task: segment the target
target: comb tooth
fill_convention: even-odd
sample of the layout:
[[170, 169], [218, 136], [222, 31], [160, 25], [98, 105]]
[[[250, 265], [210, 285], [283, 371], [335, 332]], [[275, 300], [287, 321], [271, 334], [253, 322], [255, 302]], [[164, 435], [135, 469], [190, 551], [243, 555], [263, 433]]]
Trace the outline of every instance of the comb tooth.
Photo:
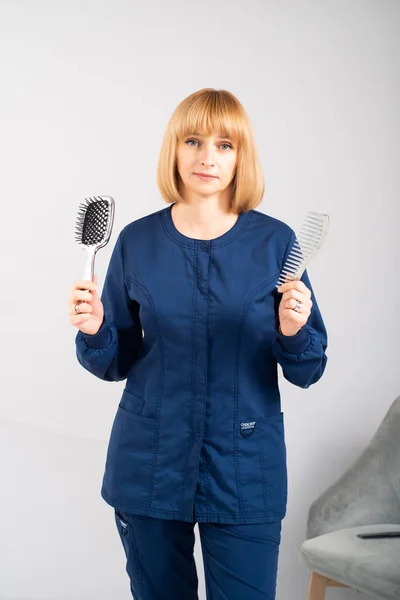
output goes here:
[[294, 273], [298, 270], [299, 266], [300, 265], [296, 265], [290, 266], [292, 265], [288, 265], [285, 267], [289, 273]]
[[299, 235], [299, 241], [304, 240], [306, 241], [315, 239], [315, 237], [319, 236], [319, 232], [312, 233], [310, 232], [301, 232]]
[[293, 244], [292, 248], [297, 248], [301, 249], [299, 242], [300, 241], [296, 238]]
[[316, 222], [320, 222], [321, 221], [320, 217], [316, 216], [312, 216], [312, 215], [316, 215], [319, 213], [308, 213], [308, 216], [307, 214], [306, 219], [309, 219]]
[[297, 246], [296, 251], [299, 252], [303, 252], [305, 246], [307, 246], [309, 242], [307, 238], [299, 238], [299, 240], [297, 242]]
[[303, 260], [303, 255], [299, 256], [297, 256], [289, 255], [286, 260], [285, 265], [288, 264], [297, 264]]
[[293, 262], [289, 260], [287, 262], [286, 260], [285, 267], [288, 269], [292, 269], [294, 267], [296, 270], [297, 268], [301, 262], [301, 260], [300, 260], [297, 262]]
[[309, 236], [313, 237], [318, 236], [321, 234], [321, 230], [319, 229], [302, 229], [299, 235], [299, 237], [305, 236]]
[[297, 249], [292, 248], [287, 258], [288, 259], [297, 259], [302, 260], [304, 253], [305, 252], [301, 249], [297, 250]]
[[308, 211], [308, 214], [312, 215], [316, 215], [320, 220], [324, 220], [324, 219], [329, 216], [325, 213], [321, 213], [312, 211]]
[[317, 224], [319, 224], [323, 223], [323, 220], [321, 218], [309, 215], [308, 214], [304, 220], [304, 222], [309, 222]]
[[300, 242], [299, 244], [299, 240], [300, 239], [296, 238], [294, 243], [293, 246], [294, 247], [300, 248], [301, 250]]
[[302, 248], [313, 248], [316, 240], [320, 238], [318, 237], [308, 237], [306, 238], [302, 238]]
[[310, 240], [309, 240], [305, 238], [301, 240], [303, 241], [302, 242], [301, 246], [302, 250], [307, 248], [309, 249], [313, 247], [314, 238], [310, 238]]
[[313, 230], [319, 230], [321, 229], [321, 225], [319, 222], [318, 224], [305, 222], [306, 223], [303, 223], [302, 229], [305, 228]]
[[309, 230], [303, 230], [305, 231], [301, 231], [299, 235], [299, 239], [310, 239], [312, 240], [320, 236], [321, 232], [318, 230], [313, 230], [315, 231]]
[[290, 252], [287, 258], [287, 260], [301, 261], [303, 259], [304, 253], [302, 252]]
[[322, 228], [319, 226], [314, 225], [310, 224], [303, 224], [301, 231], [305, 230], [306, 231], [321, 231]]
[[285, 269], [286, 268], [292, 271], [292, 270], [296, 270], [298, 268], [299, 264], [300, 263], [289, 263], [285, 265]]
[[307, 240], [307, 239], [299, 235], [298, 239], [296, 240], [297, 246], [301, 251], [304, 244]]
[[289, 256], [295, 256], [302, 257], [303, 253], [301, 251], [294, 248], [292, 248], [289, 254]]
[[301, 263], [303, 259], [303, 257], [294, 258], [289, 256], [285, 264], [292, 264], [297, 265]]
[[305, 240], [307, 239], [302, 240], [302, 248], [304, 248], [306, 250], [312, 250], [314, 246], [316, 238], [312, 238], [309, 240]]
[[295, 263], [302, 262], [302, 261], [304, 258], [304, 253], [300, 255], [289, 254], [289, 255], [286, 260], [285, 264], [290, 262]]
[[285, 264], [285, 265], [282, 269], [282, 273], [292, 273], [294, 269], [289, 265]]
[[313, 227], [320, 227], [321, 223], [321, 222], [319, 219], [313, 218], [312, 219], [308, 218], [304, 220], [303, 225], [307, 224], [312, 226]]
[[319, 233], [321, 230], [321, 228], [317, 227], [319, 228], [307, 226], [305, 227], [303, 227], [300, 232], [300, 236], [303, 232], [308, 233], [313, 233], [311, 234]]

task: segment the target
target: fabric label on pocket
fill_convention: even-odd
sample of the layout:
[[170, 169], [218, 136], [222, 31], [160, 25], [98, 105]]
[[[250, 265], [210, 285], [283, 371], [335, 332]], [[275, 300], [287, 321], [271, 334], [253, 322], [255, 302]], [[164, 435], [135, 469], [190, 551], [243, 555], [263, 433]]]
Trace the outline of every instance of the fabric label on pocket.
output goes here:
[[256, 422], [257, 421], [251, 421], [249, 422], [241, 422], [240, 425], [240, 432], [243, 437], [248, 437], [253, 434]]

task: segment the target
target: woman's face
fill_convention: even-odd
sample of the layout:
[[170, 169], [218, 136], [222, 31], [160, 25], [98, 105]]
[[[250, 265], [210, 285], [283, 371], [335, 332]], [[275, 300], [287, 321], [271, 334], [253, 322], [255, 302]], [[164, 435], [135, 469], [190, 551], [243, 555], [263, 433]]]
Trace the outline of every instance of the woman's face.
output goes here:
[[[185, 192], [192, 192], [199, 196], [205, 196], [214, 195], [225, 190], [231, 182], [235, 174], [237, 157], [237, 150], [232, 141], [227, 138], [221, 137], [216, 131], [212, 135], [206, 136], [195, 134], [182, 138], [177, 145], [177, 168], [183, 183], [180, 187], [181, 194], [185, 199]], [[199, 177], [195, 173], [207, 173], [215, 177], [206, 179]]]

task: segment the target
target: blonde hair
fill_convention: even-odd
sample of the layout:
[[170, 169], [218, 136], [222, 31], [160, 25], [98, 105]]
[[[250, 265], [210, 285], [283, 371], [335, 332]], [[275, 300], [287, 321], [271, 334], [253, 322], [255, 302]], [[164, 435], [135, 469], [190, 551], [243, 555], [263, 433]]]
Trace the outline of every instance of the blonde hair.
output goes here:
[[157, 186], [165, 203], [184, 202], [178, 190], [179, 175], [176, 162], [176, 147], [181, 138], [196, 132], [211, 135], [214, 130], [231, 139], [237, 146], [237, 163], [236, 170], [232, 183], [232, 210], [237, 213], [248, 211], [255, 208], [261, 202], [264, 192], [264, 179], [250, 121], [244, 108], [237, 98], [229, 91], [210, 88], [203, 88], [184, 99], [177, 107], [173, 113], [167, 126], [162, 142], [159, 155], [157, 169]]

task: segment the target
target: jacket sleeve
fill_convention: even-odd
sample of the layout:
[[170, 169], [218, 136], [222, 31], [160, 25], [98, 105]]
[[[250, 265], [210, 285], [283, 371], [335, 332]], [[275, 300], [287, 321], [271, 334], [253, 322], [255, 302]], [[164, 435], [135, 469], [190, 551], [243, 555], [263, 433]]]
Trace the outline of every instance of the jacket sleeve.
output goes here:
[[[284, 377], [296, 386], [306, 389], [321, 378], [324, 372], [328, 358], [325, 352], [328, 344], [327, 333], [306, 269], [300, 279], [311, 292], [311, 299], [313, 303], [310, 315], [307, 322], [295, 336], [285, 336], [279, 333], [279, 305], [283, 294], [276, 291], [275, 309], [276, 321], [276, 335], [272, 344], [272, 350], [282, 369]], [[292, 229], [283, 264], [296, 238]]]
[[142, 342], [142, 328], [138, 314], [139, 308], [138, 303], [129, 297], [125, 281], [122, 231], [119, 235], [112, 253], [105, 278], [101, 298], [104, 308], [104, 317], [102, 325], [95, 335], [86, 334], [79, 330], [75, 338], [77, 359], [85, 369], [100, 379], [107, 381], [120, 381], [126, 379], [131, 366], [137, 355]]

